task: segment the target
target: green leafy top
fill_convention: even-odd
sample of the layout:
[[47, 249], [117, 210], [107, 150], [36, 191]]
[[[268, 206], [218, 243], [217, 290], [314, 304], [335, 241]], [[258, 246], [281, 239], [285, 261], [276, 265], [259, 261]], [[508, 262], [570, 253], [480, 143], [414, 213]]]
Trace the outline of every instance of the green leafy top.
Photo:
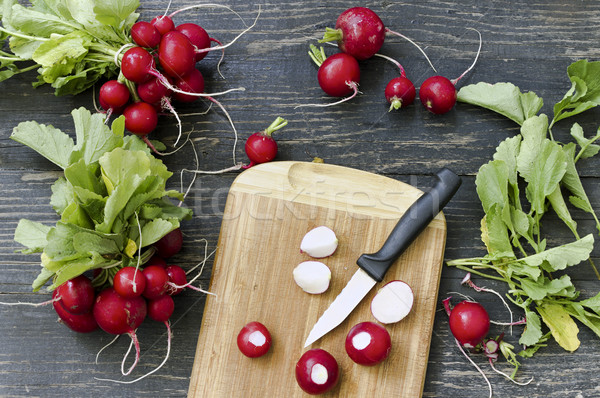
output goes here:
[[[56, 95], [77, 94], [88, 88], [102, 76], [117, 74], [118, 68], [114, 59], [121, 46], [132, 42], [128, 32], [139, 16], [135, 11], [139, 5], [139, 0], [81, 0], [77, 1], [59, 0], [30, 0], [30, 6], [26, 7], [13, 0], [3, 0], [0, 9], [3, 27], [0, 27], [1, 38], [8, 41], [11, 53], [3, 52], [0, 67], [0, 82], [18, 73], [38, 68], [38, 81], [33, 85], [50, 84], [55, 88]], [[36, 65], [20, 68], [16, 65], [22, 61], [34, 61]]]
[[[92, 114], [83, 107], [72, 111], [75, 127], [76, 144], [68, 135], [53, 127], [30, 121], [20, 123], [13, 131], [11, 138], [30, 147], [62, 168], [65, 174], [52, 185], [51, 204], [60, 216], [60, 220], [53, 228], [28, 220], [20, 220], [15, 233], [15, 240], [25, 246], [27, 253], [41, 252], [43, 269], [33, 285], [34, 290], [38, 290], [52, 277], [51, 290], [66, 281], [90, 269], [113, 266], [117, 268], [139, 260], [136, 256], [141, 249], [151, 245], [172, 230], [178, 228], [180, 221], [191, 217], [191, 211], [171, 203], [170, 197], [184, 199], [179, 192], [167, 190], [167, 180], [173, 175], [160, 160], [153, 157], [145, 144], [135, 136], [124, 136], [124, 127], [121, 116], [112, 123], [112, 129], [105, 125], [104, 115]], [[141, 257], [146, 258], [150, 252], [144, 252]]]
[[[548, 340], [542, 331], [543, 323], [560, 346], [569, 351], [579, 348], [578, 329], [572, 318], [577, 319], [600, 336], [600, 294], [586, 300], [577, 301], [579, 294], [566, 270], [588, 259], [600, 280], [600, 275], [589, 258], [593, 248], [594, 238], [592, 233], [580, 238], [577, 224], [571, 216], [568, 203], [589, 213], [594, 217], [599, 233], [600, 224], [578, 174], [576, 164], [579, 160], [594, 156], [600, 152], [600, 145], [594, 144], [600, 137], [600, 128], [594, 137], [588, 139], [579, 124], [573, 123], [570, 132], [575, 142], [563, 144], [553, 140], [551, 128], [556, 122], [576, 115], [600, 104], [600, 62], [581, 60], [569, 66], [567, 72], [572, 85], [561, 101], [554, 106], [554, 116], [549, 124], [546, 114], [538, 114], [544, 101], [532, 92], [522, 93], [519, 88], [509, 83], [478, 83], [460, 88], [457, 100], [494, 111], [518, 123], [521, 127], [518, 134], [503, 141], [497, 148], [492, 160], [480, 167], [476, 180], [477, 191], [485, 214], [481, 222], [482, 239], [488, 249], [484, 257], [448, 261], [448, 264], [487, 278], [498, 279], [507, 282], [510, 300], [525, 311], [527, 326], [518, 342], [528, 348], [520, 353], [524, 358], [532, 355]], [[541, 224], [542, 217], [550, 211], [554, 211], [573, 233], [575, 240], [559, 246], [548, 248]], [[518, 366], [511, 353], [507, 353], [509, 361]], [[525, 198], [528, 204], [521, 204]]]

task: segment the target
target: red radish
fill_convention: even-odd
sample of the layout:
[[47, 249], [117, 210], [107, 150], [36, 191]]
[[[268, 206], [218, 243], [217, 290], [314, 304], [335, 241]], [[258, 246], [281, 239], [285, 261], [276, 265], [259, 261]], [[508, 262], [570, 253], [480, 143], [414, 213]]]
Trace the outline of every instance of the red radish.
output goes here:
[[143, 297], [125, 298], [119, 295], [114, 288], [108, 287], [98, 294], [93, 310], [93, 316], [101, 329], [108, 333], [117, 335], [128, 334], [132, 340], [136, 351], [136, 357], [135, 361], [128, 372], [123, 372], [124, 375], [129, 374], [135, 367], [140, 357], [140, 351], [139, 342], [135, 332], [147, 316], [147, 306], [146, 301]]
[[152, 75], [149, 72], [155, 68], [155, 64], [154, 59], [148, 51], [141, 47], [132, 47], [125, 52], [121, 60], [121, 71], [125, 78], [135, 83], [142, 83], [150, 79]]
[[90, 311], [78, 314], [74, 314], [68, 311], [60, 301], [53, 302], [53, 306], [61, 321], [63, 323], [72, 330], [79, 333], [90, 333], [99, 328], [92, 311]]
[[475, 66], [481, 50], [482, 41], [480, 32], [474, 29], [468, 28], [476, 31], [479, 36], [479, 47], [475, 59], [469, 68], [462, 73], [459, 77], [451, 80], [443, 76], [438, 75], [430, 77], [424, 81], [419, 89], [419, 94], [422, 104], [430, 111], [435, 114], [444, 114], [451, 110], [455, 105], [457, 98], [457, 91], [455, 87], [458, 82]]
[[365, 60], [371, 57], [378, 52], [384, 42], [386, 33], [384, 25], [380, 18], [376, 13], [369, 9], [364, 7], [353, 7], [342, 12], [339, 16], [336, 22], [335, 29], [327, 28], [324, 37], [320, 42], [337, 41], [339, 48], [344, 52], [359, 60]]
[[371, 366], [378, 364], [387, 358], [391, 349], [391, 338], [387, 330], [381, 325], [371, 322], [363, 322], [353, 326], [347, 335], [345, 342], [345, 349], [350, 358], [355, 362], [362, 365]]
[[187, 277], [186, 273], [180, 266], [176, 265], [168, 265], [165, 270], [168, 276], [168, 281], [167, 295], [177, 295], [183, 291], [183, 288], [175, 287], [173, 286], [183, 286], [187, 285]]
[[386, 99], [390, 104], [390, 110], [405, 107], [413, 103], [416, 96], [416, 90], [412, 82], [408, 78], [400, 76], [393, 79], [388, 83], [385, 89], [385, 95]]
[[[211, 39], [206, 31], [200, 26], [196, 24], [192, 23], [185, 23], [177, 26], [175, 29], [180, 32], [184, 34], [190, 41], [196, 50], [209, 48], [211, 45]], [[196, 62], [202, 60], [206, 56], [207, 52], [196, 52], [195, 58]]]
[[269, 351], [272, 340], [271, 336], [267, 328], [260, 322], [253, 321], [247, 324], [242, 328], [237, 337], [237, 344], [240, 351], [246, 356], [252, 358], [263, 356]]
[[322, 349], [311, 349], [303, 354], [296, 365], [295, 372], [297, 383], [306, 393], [315, 395], [324, 393], [334, 388], [339, 379], [339, 367], [337, 362], [333, 356], [328, 352]]
[[132, 334], [141, 324], [145, 318], [147, 313], [147, 309], [146, 302], [143, 297], [125, 298], [119, 295], [113, 287], [108, 287], [98, 294], [93, 310], [93, 314], [100, 327], [108, 333], [118, 335], [127, 333]]
[[65, 282], [55, 289], [56, 297], [60, 297], [60, 301], [66, 310], [73, 314], [82, 314], [90, 311], [94, 305], [95, 297], [95, 292], [90, 279], [84, 275], [80, 275]]
[[144, 47], [150, 48], [154, 48], [159, 45], [161, 38], [161, 34], [154, 24], [145, 21], [138, 21], [132, 26], [131, 31], [132, 40], [138, 45]]
[[[197, 69], [194, 69], [186, 75], [180, 78], [175, 81], [175, 86], [180, 90], [185, 92], [194, 93], [203, 93], [205, 86], [204, 79], [201, 72]], [[179, 92], [174, 92], [174, 99], [180, 102], [188, 103], [196, 101], [199, 97], [197, 96], [190, 95]]]
[[183, 241], [183, 236], [180, 228], [177, 228], [168, 233], [153, 245], [157, 251], [157, 255], [162, 258], [169, 258], [173, 256], [178, 253], [182, 249]]
[[453, 335], [462, 346], [466, 348], [473, 348], [482, 342], [487, 335], [490, 327], [490, 319], [488, 314], [484, 307], [480, 304], [472, 301], [465, 300], [456, 305], [450, 310], [449, 323], [450, 329]]
[[349, 100], [355, 97], [358, 92], [358, 85], [360, 78], [360, 69], [357, 60], [353, 57], [345, 53], [337, 53], [331, 56], [327, 57], [322, 46], [319, 50], [316, 46], [312, 45], [309, 54], [311, 58], [319, 67], [317, 74], [318, 83], [324, 92], [329, 95], [335, 97], [347, 97], [334, 103], [325, 105], [309, 105], [312, 106], [332, 106]]
[[245, 151], [251, 163], [246, 168], [252, 167], [253, 165], [268, 162], [274, 159], [278, 150], [277, 142], [272, 137], [272, 133], [286, 126], [288, 122], [284, 118], [278, 117], [263, 131], [252, 134], [246, 141], [245, 146]]
[[158, 16], [152, 19], [150, 23], [155, 26], [161, 35], [167, 34], [166, 33], [175, 29], [175, 26], [172, 20], [169, 16], [163, 15], [162, 16]]
[[163, 295], [155, 299], [149, 300], [148, 304], [148, 317], [156, 321], [160, 322], [164, 322], [168, 321], [172, 314], [174, 310], [174, 302], [171, 296], [167, 295]]
[[126, 107], [122, 114], [125, 116], [125, 128], [132, 133], [139, 136], [145, 137], [156, 128], [158, 121], [158, 115], [156, 110], [152, 105], [145, 102], [136, 102]]
[[146, 279], [141, 269], [137, 269], [136, 267], [129, 266], [121, 269], [116, 273], [113, 279], [113, 286], [119, 295], [126, 298], [131, 298], [141, 296], [145, 289], [146, 285]]
[[154, 77], [143, 83], [137, 85], [137, 91], [140, 99], [145, 102], [151, 104], [160, 104], [163, 98], [170, 96], [171, 92], [165, 85], [161, 83], [160, 78]]
[[168, 280], [168, 275], [165, 269], [159, 266], [150, 266], [144, 268], [143, 273], [146, 280], [146, 285], [143, 294], [144, 297], [151, 300], [160, 297], [166, 293]]
[[158, 52], [160, 65], [164, 68], [164, 73], [175, 78], [181, 78], [195, 69], [195, 52], [194, 47], [183, 33], [176, 31], [169, 31], [162, 36]]
[[411, 287], [405, 282], [398, 280], [394, 280], [383, 286], [374, 297], [371, 303], [371, 311], [374, 317], [380, 322], [384, 324], [394, 323], [399, 321], [406, 317], [410, 312], [412, 308], [414, 300], [414, 296]]
[[98, 97], [100, 104], [104, 109], [113, 113], [120, 113], [125, 106], [129, 102], [130, 96], [130, 92], [126, 85], [116, 80], [109, 80], [102, 85], [99, 92], [99, 97]]

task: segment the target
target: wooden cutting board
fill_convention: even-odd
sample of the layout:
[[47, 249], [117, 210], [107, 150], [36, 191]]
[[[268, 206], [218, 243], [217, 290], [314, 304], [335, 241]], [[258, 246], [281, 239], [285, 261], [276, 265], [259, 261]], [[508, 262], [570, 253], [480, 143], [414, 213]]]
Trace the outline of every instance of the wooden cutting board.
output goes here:
[[[313, 325], [357, 270], [356, 260], [363, 252], [377, 252], [403, 213], [423, 193], [414, 187], [386, 177], [334, 165], [299, 162], [273, 162], [253, 167], [240, 174], [232, 184], [227, 200], [209, 290], [217, 295], [207, 297], [189, 389], [188, 397], [307, 397], [295, 381], [295, 364], [302, 354], [310, 348], [324, 348], [336, 358], [340, 366], [340, 380], [335, 389], [322, 396], [329, 397], [420, 397], [423, 389], [446, 237], [445, 217], [440, 213], [389, 270], [384, 281], [400, 279], [408, 283], [414, 291], [415, 302], [411, 313], [399, 323], [385, 326], [392, 337], [392, 351], [385, 361], [373, 367], [357, 366], [346, 354], [344, 344], [346, 334], [354, 324], [364, 321], [375, 321], [368, 307], [377, 290], [377, 285], [342, 324], [308, 348], [303, 348], [304, 342]], [[330, 257], [322, 260], [333, 271], [329, 290], [321, 295], [308, 295], [295, 284], [291, 272], [298, 263], [311, 259], [299, 250], [300, 242], [307, 231], [324, 224], [336, 232], [339, 242], [338, 250]], [[237, 348], [236, 338], [242, 327], [250, 321], [259, 321], [269, 329], [273, 340], [269, 353], [259, 358], [246, 358]]]

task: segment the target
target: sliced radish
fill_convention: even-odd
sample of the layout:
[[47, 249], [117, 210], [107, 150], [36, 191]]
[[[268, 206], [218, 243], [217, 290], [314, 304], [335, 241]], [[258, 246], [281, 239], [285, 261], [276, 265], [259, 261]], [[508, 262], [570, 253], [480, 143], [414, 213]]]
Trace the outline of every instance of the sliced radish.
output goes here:
[[320, 226], [313, 229], [306, 234], [302, 240], [300, 247], [301, 251], [315, 258], [322, 258], [327, 257], [333, 254], [337, 248], [338, 240], [334, 232], [329, 228], [325, 226]]
[[267, 353], [271, 345], [271, 336], [267, 328], [259, 322], [254, 321], [249, 323], [242, 328], [237, 338], [237, 345], [241, 352], [246, 356], [252, 358], [263, 356]]
[[371, 303], [371, 311], [374, 317], [380, 322], [384, 324], [394, 323], [399, 321], [406, 317], [410, 312], [412, 308], [414, 300], [413, 292], [410, 286], [404, 282], [399, 280], [395, 280], [388, 283], [378, 291]]
[[328, 266], [321, 262], [317, 261], [305, 261], [296, 266], [293, 272], [294, 281], [306, 292], [312, 294], [320, 294], [326, 291], [329, 286], [331, 278], [331, 272]]
[[352, 327], [347, 336], [345, 342], [345, 348], [348, 355], [354, 362], [362, 365], [371, 366], [378, 364], [387, 358], [391, 349], [391, 338], [385, 327], [373, 322], [362, 322]]

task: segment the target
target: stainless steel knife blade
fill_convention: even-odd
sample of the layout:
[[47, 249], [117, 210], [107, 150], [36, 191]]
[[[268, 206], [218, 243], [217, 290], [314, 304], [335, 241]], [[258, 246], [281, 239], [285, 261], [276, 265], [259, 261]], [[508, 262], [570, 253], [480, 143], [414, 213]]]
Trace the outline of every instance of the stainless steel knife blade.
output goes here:
[[381, 282], [386, 272], [396, 260], [449, 201], [458, 189], [462, 179], [447, 168], [443, 168], [435, 174], [438, 180], [431, 190], [425, 193], [415, 201], [400, 219], [379, 251], [375, 253], [361, 255], [357, 261], [359, 268], [340, 293], [321, 316], [311, 330], [304, 346], [306, 348], [343, 322], [377, 282]]
[[366, 272], [359, 268], [354, 274], [348, 283], [319, 319], [311, 331], [305, 343], [304, 348], [306, 348], [317, 340], [343, 322], [362, 299], [375, 285], [377, 281], [370, 277]]

